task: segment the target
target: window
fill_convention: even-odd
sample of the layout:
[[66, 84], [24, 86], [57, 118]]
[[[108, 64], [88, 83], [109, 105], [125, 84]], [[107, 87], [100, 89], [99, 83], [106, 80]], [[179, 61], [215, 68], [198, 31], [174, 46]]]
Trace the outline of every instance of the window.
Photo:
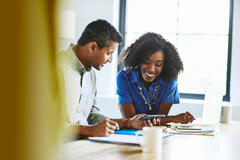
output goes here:
[[[229, 100], [229, 77], [230, 67], [229, 60], [231, 56], [231, 50], [229, 50], [231, 35], [231, 27], [230, 4], [230, 0], [179, 0], [127, 0], [125, 7], [122, 4], [120, 10], [126, 12], [125, 21], [123, 22], [124, 19], [120, 16], [120, 25], [124, 22], [126, 28], [120, 28], [125, 38], [125, 46], [127, 46], [133, 42], [141, 35], [149, 31], [159, 33], [176, 46], [183, 61], [184, 65], [184, 72], [178, 76], [179, 89], [183, 98], [187, 96], [198, 98], [203, 98], [205, 91], [208, 86], [215, 85], [222, 89], [223, 93], [226, 93], [225, 100]], [[119, 14], [123, 16], [125, 14]]]

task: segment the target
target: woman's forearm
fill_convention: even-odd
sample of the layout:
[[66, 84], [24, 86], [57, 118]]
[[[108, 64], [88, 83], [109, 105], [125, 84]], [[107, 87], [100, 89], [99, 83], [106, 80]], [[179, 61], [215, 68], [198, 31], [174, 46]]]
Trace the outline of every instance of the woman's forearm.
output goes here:
[[167, 116], [163, 118], [162, 117], [160, 123], [161, 121], [161, 125], [164, 125], [168, 123], [175, 122], [174, 117], [176, 116]]

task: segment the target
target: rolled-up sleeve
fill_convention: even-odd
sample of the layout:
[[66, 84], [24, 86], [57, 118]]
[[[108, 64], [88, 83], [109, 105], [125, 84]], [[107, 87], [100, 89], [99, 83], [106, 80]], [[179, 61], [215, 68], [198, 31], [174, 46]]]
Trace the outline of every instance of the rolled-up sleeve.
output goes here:
[[92, 106], [92, 108], [88, 117], [87, 120], [90, 125], [94, 125], [99, 123], [106, 119], [108, 118], [106, 117], [101, 114], [100, 113], [100, 109], [98, 107], [94, 106]]
[[117, 76], [117, 86], [118, 100], [118, 104], [130, 104], [128, 103], [132, 104], [133, 102], [131, 93], [130, 88], [130, 80], [129, 80], [125, 71], [120, 71]]
[[165, 90], [162, 97], [161, 103], [164, 104], [178, 104], [180, 101], [178, 86], [178, 84], [176, 80], [171, 80], [173, 81], [170, 81], [166, 88], [165, 89]]

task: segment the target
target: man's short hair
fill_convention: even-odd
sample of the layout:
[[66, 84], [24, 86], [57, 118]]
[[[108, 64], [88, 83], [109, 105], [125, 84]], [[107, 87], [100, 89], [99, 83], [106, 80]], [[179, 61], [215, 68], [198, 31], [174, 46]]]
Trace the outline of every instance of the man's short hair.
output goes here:
[[101, 49], [102, 48], [110, 45], [110, 40], [120, 43], [122, 42], [122, 37], [120, 33], [116, 30], [114, 26], [113, 26], [108, 22], [105, 20], [99, 19], [95, 21], [94, 21], [87, 25], [77, 43], [80, 45], [84, 46], [86, 44], [93, 41], [97, 43], [99, 48]]

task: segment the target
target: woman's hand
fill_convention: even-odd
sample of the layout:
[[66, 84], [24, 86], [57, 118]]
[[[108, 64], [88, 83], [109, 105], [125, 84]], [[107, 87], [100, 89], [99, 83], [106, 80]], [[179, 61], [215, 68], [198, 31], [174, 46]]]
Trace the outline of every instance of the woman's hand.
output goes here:
[[152, 118], [154, 119], [149, 119], [145, 121], [144, 122], [144, 126], [150, 126], [148, 127], [156, 126], [160, 126], [159, 123], [159, 122], [161, 118]]
[[186, 113], [182, 113], [172, 117], [174, 123], [180, 123], [185, 124], [190, 123], [194, 120], [195, 120], [194, 116], [188, 112], [184, 112]]
[[152, 120], [147, 119], [149, 120], [142, 121], [144, 120], [139, 120], [140, 118], [145, 116], [147, 114], [138, 114], [128, 120], [128, 127], [131, 128], [138, 129], [142, 129], [144, 127], [152, 127], [153, 125], [151, 121]]

